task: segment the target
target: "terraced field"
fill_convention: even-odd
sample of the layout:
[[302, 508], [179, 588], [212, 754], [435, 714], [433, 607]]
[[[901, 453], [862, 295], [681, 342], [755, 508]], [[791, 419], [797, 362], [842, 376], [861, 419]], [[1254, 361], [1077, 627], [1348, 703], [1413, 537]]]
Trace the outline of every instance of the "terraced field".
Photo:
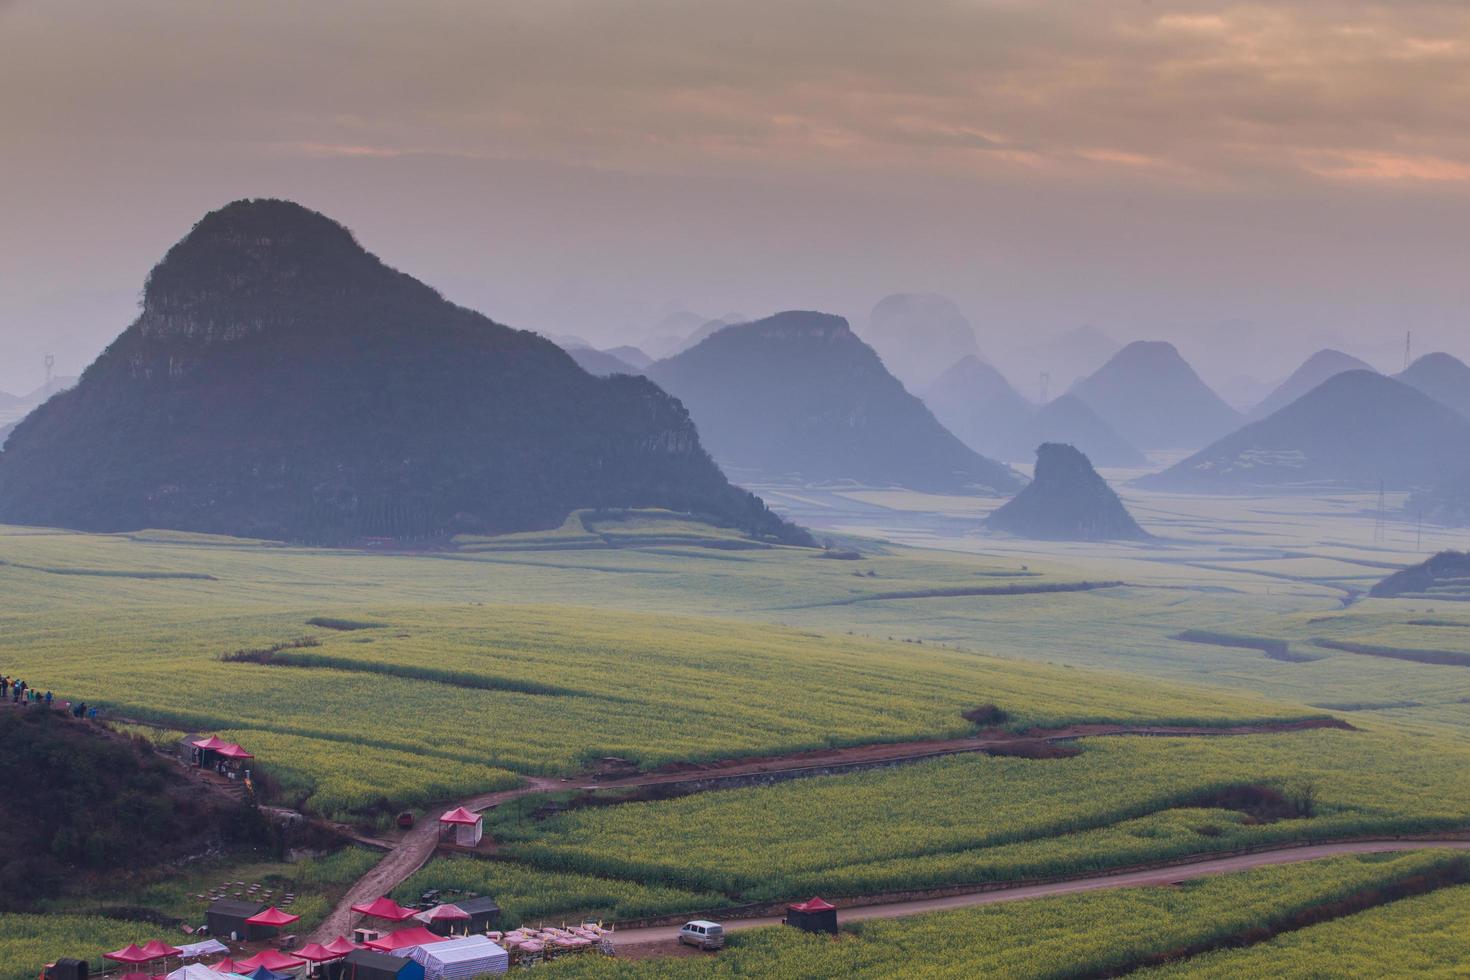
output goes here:
[[[583, 808], [540, 820], [528, 813], [534, 802], [498, 810], [492, 824], [503, 851], [529, 869], [596, 875], [613, 880], [724, 895], [729, 904], [794, 898], [812, 893], [847, 896], [1087, 873], [1102, 869], [1298, 840], [1429, 832], [1470, 826], [1470, 750], [1450, 738], [1422, 744], [1386, 732], [1317, 731], [1225, 738], [1105, 738], [1084, 740], [1076, 757], [1039, 759], [958, 756], [901, 767], [650, 802]], [[472, 860], [441, 860], [433, 863], [401, 889], [402, 895], [504, 872]]]

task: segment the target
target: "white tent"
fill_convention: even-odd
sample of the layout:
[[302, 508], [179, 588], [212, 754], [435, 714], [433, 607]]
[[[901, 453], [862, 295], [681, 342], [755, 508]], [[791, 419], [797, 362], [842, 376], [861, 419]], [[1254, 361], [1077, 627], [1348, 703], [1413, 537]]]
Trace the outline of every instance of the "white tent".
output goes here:
[[208, 967], [200, 964], [189, 964], [167, 974], [167, 980], [220, 980], [221, 975]]
[[212, 938], [201, 942], [179, 946], [181, 957], [185, 959], [196, 959], [200, 957], [220, 953], [229, 953], [229, 947], [217, 940]]
[[486, 937], [477, 935], [416, 947], [409, 953], [410, 957], [424, 967], [425, 980], [466, 980], [483, 975], [505, 973], [509, 967], [509, 955], [506, 950]]

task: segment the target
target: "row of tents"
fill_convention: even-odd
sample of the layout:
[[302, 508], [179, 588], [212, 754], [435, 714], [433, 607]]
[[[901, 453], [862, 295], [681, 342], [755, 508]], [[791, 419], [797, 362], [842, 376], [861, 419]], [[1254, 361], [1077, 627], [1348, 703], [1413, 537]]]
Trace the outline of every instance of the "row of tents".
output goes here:
[[[511, 961], [507, 950], [489, 938], [480, 935], [445, 937], [417, 927], [392, 933], [393, 943], [375, 943], [363, 948], [341, 936], [327, 944], [311, 943], [289, 953], [268, 949], [238, 961], [227, 956], [210, 966], [191, 962], [165, 974], [150, 974], [141, 968], [172, 957], [183, 959], [228, 952], [228, 947], [214, 940], [185, 947], [173, 947], [155, 940], [141, 947], [135, 944], [103, 955], [107, 959], [134, 968], [121, 980], [296, 980], [305, 968], [323, 980], [467, 980], [472, 977], [507, 972]], [[85, 964], [78, 960], [58, 961], [48, 973], [55, 980], [87, 980]]]

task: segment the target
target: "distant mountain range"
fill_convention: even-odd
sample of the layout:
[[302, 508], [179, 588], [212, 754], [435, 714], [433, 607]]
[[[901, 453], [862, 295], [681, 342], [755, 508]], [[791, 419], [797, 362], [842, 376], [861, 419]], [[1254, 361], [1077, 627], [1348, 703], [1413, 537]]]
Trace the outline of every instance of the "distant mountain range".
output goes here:
[[887, 369], [876, 353], [853, 333], [844, 318], [817, 312], [789, 311], [755, 322], [725, 327], [684, 353], [654, 364], [646, 375], [685, 404], [709, 450], [727, 467], [773, 480], [891, 486], [945, 492], [1013, 492], [1023, 482], [1012, 470], [971, 450], [945, 428]]
[[1470, 367], [1448, 353], [1433, 353], [1420, 357], [1395, 377], [1470, 419]]
[[1262, 419], [1295, 401], [1334, 375], [1353, 370], [1374, 371], [1369, 364], [1357, 358], [1334, 349], [1323, 349], [1312, 355], [1253, 409], [1247, 417], [1251, 420]]
[[1078, 380], [1095, 371], [1121, 349], [1122, 345], [1100, 329], [1088, 324], [1066, 330], [1038, 341], [1029, 342], [1006, 350], [997, 360], [1008, 369], [1010, 376], [1028, 383], [1040, 383], [1040, 377], [1044, 372], [1048, 377], [1049, 392], [1066, 391]]
[[573, 346], [564, 348], [577, 364], [589, 373], [601, 377], [617, 374], [638, 375], [642, 373], [641, 369], [608, 352], [588, 347]]
[[1013, 498], [989, 516], [985, 522], [989, 528], [1023, 537], [1050, 540], [1077, 540], [1090, 541], [1140, 539], [1149, 537], [1130, 515], [1116, 494], [1096, 472], [1085, 455], [1072, 446], [1045, 442], [1037, 450], [1034, 479]]
[[1143, 466], [1145, 457], [1075, 396], [1065, 395], [1039, 407], [1024, 398], [996, 368], [971, 355], [956, 363], [929, 387], [924, 396], [926, 403], [942, 423], [978, 453], [1015, 464], [1031, 460], [1040, 444], [1050, 442], [1073, 444], [1102, 466]]
[[704, 450], [684, 407], [642, 377], [593, 378], [552, 342], [448, 303], [436, 291], [371, 256], [342, 225], [288, 201], [238, 201], [204, 217], [148, 275], [141, 314], [87, 370], [76, 387], [48, 401], [19, 424], [0, 456], [0, 521], [110, 531], [157, 527], [311, 542], [351, 542], [370, 537], [429, 539], [458, 531], [496, 532], [555, 527], [575, 508], [659, 507], [702, 515], [761, 537], [806, 544], [811, 537], [774, 516], [755, 496], [731, 486]]
[[1358, 370], [1337, 374], [1281, 410], [1226, 437], [1163, 472], [1141, 479], [1137, 485], [1161, 489], [1220, 491], [1334, 486], [1403, 489], [1438, 482], [1470, 456], [1470, 421], [1409, 385], [1370, 371]]
[[624, 345], [610, 348], [604, 352], [620, 361], [640, 370], [649, 366], [654, 361], [651, 357], [638, 347], [629, 345]]
[[654, 359], [667, 358], [692, 347], [716, 331], [732, 323], [745, 322], [747, 318], [739, 314], [732, 313], [716, 319], [688, 311], [680, 311], [666, 316], [655, 326], [649, 336], [644, 340], [638, 353]]
[[1125, 346], [1098, 370], [1075, 385], [1070, 392], [1083, 401], [1130, 443], [1141, 449], [1191, 449], [1201, 446], [1238, 426], [1242, 416], [1218, 397], [1183, 359], [1172, 344], [1159, 341], [1136, 341]]
[[863, 339], [878, 353], [887, 369], [913, 392], [922, 391], [959, 359], [980, 354], [972, 326], [952, 300], [941, 295], [921, 293], [901, 293], [885, 297], [874, 306], [861, 333]]

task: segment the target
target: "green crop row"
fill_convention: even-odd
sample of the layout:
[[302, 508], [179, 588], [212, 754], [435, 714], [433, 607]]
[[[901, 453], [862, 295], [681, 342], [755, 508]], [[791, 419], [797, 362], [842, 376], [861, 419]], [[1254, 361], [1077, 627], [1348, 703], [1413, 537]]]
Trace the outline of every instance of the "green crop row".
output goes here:
[[[1230, 940], [1256, 930], [1286, 927], [1307, 911], [1421, 878], [1463, 873], [1464, 856], [1443, 853], [1335, 858], [1302, 865], [1271, 867], [1197, 880], [1176, 887], [1125, 889], [984, 906], [891, 920], [871, 920], [856, 925], [839, 941], [779, 927], [734, 934], [727, 949], [714, 958], [620, 961], [586, 956], [553, 963], [547, 970], [548, 977], [649, 978], [793, 977], [862, 980], [899, 976], [919, 978], [961, 977], [1054, 978], [1117, 975], [1147, 962], [1152, 957]], [[1233, 976], [1275, 975], [1274, 963], [1263, 972], [1221, 973]], [[1335, 968], [1331, 972], [1301, 975], [1355, 975]]]
[[1470, 970], [1470, 885], [1462, 885], [1407, 899], [1284, 935], [1248, 949], [1217, 951], [1177, 964], [1141, 972], [1138, 980], [1170, 980], [1186, 977], [1202, 980], [1232, 980], [1239, 977], [1268, 976], [1285, 980], [1311, 980], [1328, 974], [1389, 980], [1408, 980]]
[[[1390, 734], [1330, 730], [1209, 738], [1102, 738], [1086, 740], [1076, 757], [1038, 760], [962, 755], [908, 766], [697, 795], [672, 800], [577, 809], [539, 821], [508, 809], [493, 828], [505, 851], [526, 863], [551, 871], [593, 874], [724, 894], [738, 900], [762, 900], [816, 893], [846, 895], [1055, 875], [1294, 840], [1427, 831], [1470, 826], [1470, 752], [1453, 739], [1410, 741]], [[1300, 808], [1311, 814], [1283, 820], [1269, 805], [1261, 813], [1221, 792], [1239, 787], [1261, 787], [1280, 798], [1274, 810]]]

